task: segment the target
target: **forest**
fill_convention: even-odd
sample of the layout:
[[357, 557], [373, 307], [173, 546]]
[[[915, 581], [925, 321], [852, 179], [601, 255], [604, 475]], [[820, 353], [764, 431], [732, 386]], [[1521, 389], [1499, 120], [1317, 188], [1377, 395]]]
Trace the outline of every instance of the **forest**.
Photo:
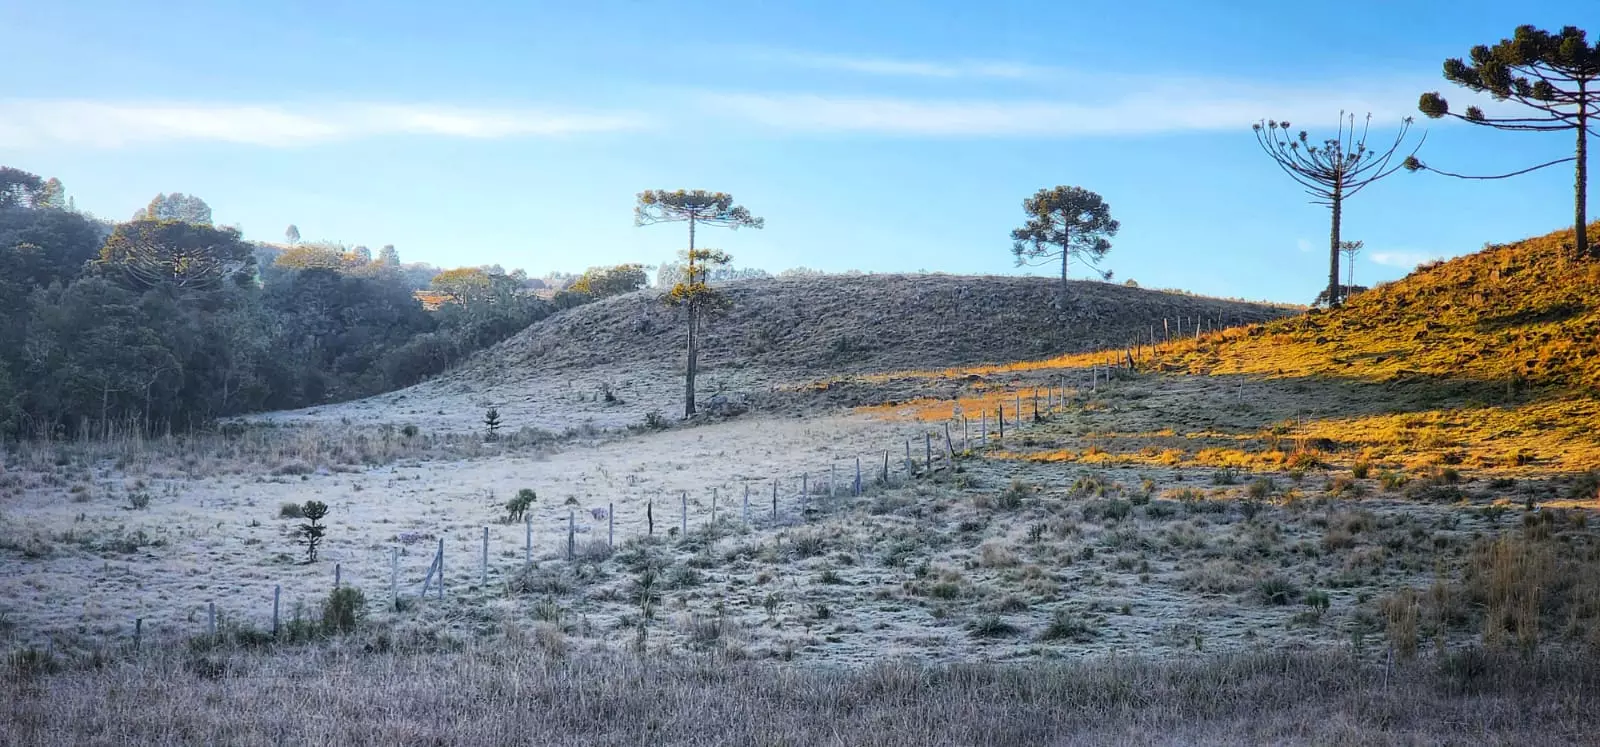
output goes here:
[[365, 396], [414, 384], [560, 310], [645, 286], [649, 276], [636, 264], [541, 279], [495, 266], [444, 270], [420, 263], [402, 263], [392, 244], [374, 254], [365, 247], [301, 241], [292, 225], [284, 245], [245, 241], [237, 227], [213, 225], [210, 207], [195, 195], [161, 194], [122, 223], [79, 212], [59, 181], [0, 166], [0, 438], [64, 438], [133, 431], [182, 431], [241, 413], [301, 407]]

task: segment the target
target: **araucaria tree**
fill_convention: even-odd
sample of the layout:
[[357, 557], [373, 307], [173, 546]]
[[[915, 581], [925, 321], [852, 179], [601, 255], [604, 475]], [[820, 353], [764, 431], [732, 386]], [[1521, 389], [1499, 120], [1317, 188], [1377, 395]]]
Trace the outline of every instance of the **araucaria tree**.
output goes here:
[[1499, 101], [1513, 101], [1534, 110], [1529, 117], [1488, 116], [1477, 106], [1468, 106], [1463, 113], [1452, 112], [1448, 102], [1438, 92], [1423, 93], [1418, 104], [1421, 112], [1431, 118], [1452, 117], [1466, 122], [1505, 130], [1543, 132], [1576, 131], [1575, 155], [1506, 174], [1491, 176], [1467, 176], [1433, 169], [1413, 158], [1405, 163], [1411, 170], [1426, 170], [1458, 178], [1479, 179], [1507, 178], [1560, 163], [1575, 161], [1575, 226], [1577, 256], [1600, 256], [1600, 252], [1590, 247], [1586, 231], [1587, 136], [1591, 122], [1600, 114], [1600, 43], [1588, 44], [1585, 31], [1569, 26], [1554, 34], [1528, 25], [1517, 27], [1512, 38], [1502, 40], [1492, 47], [1481, 45], [1472, 48], [1469, 60], [1454, 58], [1444, 61], [1444, 78], [1477, 93], [1487, 93]]
[[1368, 113], [1365, 124], [1358, 128], [1353, 114], [1341, 112], [1337, 134], [1315, 145], [1303, 129], [1294, 136], [1289, 122], [1269, 121], [1254, 124], [1253, 130], [1261, 147], [1281, 169], [1303, 187], [1314, 203], [1331, 207], [1331, 221], [1328, 287], [1324, 293], [1330, 306], [1338, 306], [1342, 297], [1339, 274], [1340, 254], [1344, 247], [1340, 237], [1343, 202], [1374, 182], [1395, 172], [1413, 157], [1425, 139], [1426, 134], [1400, 163], [1391, 163], [1404, 144], [1413, 120], [1405, 118], [1394, 140], [1387, 149], [1381, 151], [1367, 146], [1371, 117]]
[[[1017, 265], [1049, 263], [1059, 259], [1061, 266], [1061, 305], [1064, 310], [1068, 292], [1068, 267], [1073, 256], [1094, 267], [1111, 248], [1109, 237], [1116, 236], [1121, 223], [1111, 218], [1109, 205], [1097, 193], [1078, 187], [1059, 186], [1050, 189], [1042, 189], [1024, 200], [1023, 206], [1028, 218], [1027, 224], [1012, 231], [1013, 251]], [[1110, 272], [1102, 272], [1102, 277], [1109, 279]]]
[[725, 305], [726, 301], [706, 283], [708, 266], [728, 263], [728, 254], [713, 250], [697, 250], [694, 245], [697, 225], [708, 225], [737, 229], [742, 227], [763, 228], [764, 219], [752, 216], [746, 207], [735, 205], [731, 195], [719, 192], [676, 190], [649, 190], [638, 194], [635, 212], [635, 225], [640, 226], [666, 222], [687, 222], [689, 229], [689, 247], [684, 255], [688, 264], [684, 279], [670, 291], [668, 300], [686, 309], [687, 315], [685, 386], [685, 418], [695, 415], [695, 379], [697, 371], [697, 327], [702, 316], [710, 309]]

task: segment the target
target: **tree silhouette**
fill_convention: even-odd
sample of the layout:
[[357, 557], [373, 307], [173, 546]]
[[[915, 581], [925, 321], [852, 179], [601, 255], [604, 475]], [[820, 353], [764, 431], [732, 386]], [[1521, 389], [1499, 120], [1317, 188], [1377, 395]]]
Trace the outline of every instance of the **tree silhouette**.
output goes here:
[[291, 224], [286, 228], [285, 237], [288, 244], [293, 245], [299, 242], [301, 238], [300, 232], [296, 225]]
[[697, 371], [697, 328], [701, 314], [713, 306], [723, 305], [723, 300], [706, 284], [706, 273], [696, 265], [707, 263], [726, 264], [729, 257], [725, 254], [709, 250], [696, 250], [694, 245], [696, 228], [699, 224], [737, 229], [743, 227], [764, 228], [764, 219], [752, 216], [748, 209], [734, 204], [732, 195], [701, 190], [685, 191], [649, 190], [638, 194], [635, 210], [635, 226], [643, 226], [666, 222], [687, 222], [689, 226], [689, 247], [685, 255], [688, 265], [685, 279], [672, 289], [668, 299], [686, 308], [688, 317], [687, 330], [685, 382], [685, 417], [692, 417], [695, 412], [694, 382]]
[[1490, 176], [1468, 176], [1432, 168], [1413, 157], [1406, 160], [1405, 167], [1465, 179], [1500, 179], [1575, 160], [1574, 222], [1577, 257], [1600, 255], [1590, 247], [1586, 230], [1587, 137], [1591, 119], [1600, 114], [1600, 93], [1595, 84], [1600, 77], [1600, 43], [1588, 44], [1584, 30], [1569, 26], [1554, 34], [1525, 24], [1493, 46], [1473, 46], [1468, 61], [1455, 57], [1444, 61], [1444, 78], [1477, 93], [1488, 93], [1497, 101], [1514, 101], [1536, 111], [1531, 117], [1490, 117], [1477, 106], [1468, 106], [1463, 113], [1452, 112], [1447, 100], [1436, 91], [1421, 95], [1418, 108], [1429, 118], [1451, 117], [1473, 124], [1505, 130], [1541, 132], [1576, 131], [1576, 155], [1505, 174]]
[[[1098, 194], [1080, 187], [1057, 186], [1051, 189], [1042, 189], [1024, 200], [1023, 207], [1029, 218], [1027, 224], [1012, 231], [1013, 251], [1018, 266], [1029, 264], [1040, 265], [1059, 259], [1061, 263], [1061, 304], [1064, 309], [1068, 291], [1068, 267], [1070, 258], [1075, 257], [1094, 267], [1112, 247], [1107, 237], [1115, 236], [1121, 224], [1110, 217], [1109, 205]], [[1101, 272], [1102, 277], [1109, 280], [1110, 272]]]
[[1337, 306], [1341, 299], [1339, 271], [1340, 255], [1344, 247], [1340, 239], [1343, 202], [1374, 182], [1392, 174], [1410, 160], [1421, 146], [1426, 134], [1402, 163], [1390, 165], [1408, 135], [1413, 119], [1405, 118], [1392, 144], [1381, 152], [1367, 146], [1371, 117], [1368, 113], [1364, 126], [1357, 128], [1354, 115], [1341, 112], [1337, 134], [1318, 145], [1312, 143], [1306, 130], [1291, 135], [1291, 123], [1270, 120], [1252, 125], [1260, 146], [1282, 170], [1303, 187], [1315, 204], [1331, 206], [1330, 263], [1328, 286], [1325, 293], [1330, 306]]

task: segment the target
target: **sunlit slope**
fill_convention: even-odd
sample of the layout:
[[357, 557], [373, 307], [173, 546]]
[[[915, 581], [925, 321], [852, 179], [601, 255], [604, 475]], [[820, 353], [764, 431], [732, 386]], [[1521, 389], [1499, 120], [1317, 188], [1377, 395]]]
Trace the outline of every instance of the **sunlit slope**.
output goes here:
[[1600, 263], [1572, 258], [1573, 231], [1567, 230], [1510, 244], [1490, 246], [1476, 253], [1423, 267], [1407, 277], [1353, 297], [1343, 307], [1275, 321], [1177, 345], [1159, 357], [1155, 367], [1167, 371], [1339, 377], [1373, 381], [1401, 381], [1424, 378], [1497, 384], [1514, 391], [1529, 386], [1600, 392]]

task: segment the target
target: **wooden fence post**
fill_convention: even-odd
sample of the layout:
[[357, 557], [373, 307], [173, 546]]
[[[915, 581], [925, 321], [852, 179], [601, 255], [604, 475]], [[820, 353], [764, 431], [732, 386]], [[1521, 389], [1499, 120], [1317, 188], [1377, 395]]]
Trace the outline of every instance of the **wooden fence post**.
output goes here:
[[488, 558], [489, 536], [489, 527], [483, 527], [482, 543], [481, 564], [481, 575], [480, 586], [486, 588], [487, 584]]
[[680, 539], [687, 539], [687, 491], [681, 492], [681, 512]]
[[214, 602], [208, 602], [208, 636], [214, 638], [216, 634], [216, 611]]
[[142, 636], [142, 618], [136, 618], [134, 627], [133, 646], [134, 651], [137, 652], [140, 648]]
[[750, 487], [748, 481], [744, 485], [744, 490], [741, 516], [742, 524], [749, 525], [749, 509]]
[[444, 549], [445, 545], [444, 537], [440, 537], [438, 543], [437, 559], [438, 575], [439, 573], [438, 582], [437, 598], [442, 601], [444, 597], [445, 577]]
[[614, 540], [614, 502], [608, 502], [607, 518], [608, 522], [608, 546], [614, 549], [615, 545]]
[[335, 571], [335, 579], [334, 588], [337, 589], [341, 586], [342, 578], [342, 564], [336, 562]]
[[274, 590], [273, 605], [272, 634], [275, 639], [279, 637], [280, 633], [280, 609], [281, 585], [275, 585]]
[[1004, 417], [1003, 404], [998, 406], [997, 422], [998, 426], [998, 439], [1003, 441], [1004, 435], [1005, 420]]
[[525, 526], [525, 565], [531, 565], [532, 561], [531, 556], [532, 539], [531, 524], [531, 514], [524, 514]]
[[712, 491], [711, 518], [711, 525], [714, 529], [717, 520], [718, 502], [718, 489], [713, 486]]
[[772, 484], [772, 490], [771, 507], [772, 519], [775, 523], [778, 518], [778, 478], [774, 478]]
[[853, 487], [853, 495], [858, 498], [862, 493], [862, 479], [861, 460], [858, 455], [855, 459], [855, 477]]
[[576, 552], [575, 543], [575, 510], [570, 508], [569, 509], [568, 535], [567, 542], [567, 558], [569, 562], [575, 559]]
[[885, 449], [881, 479], [886, 488], [889, 484], [889, 451]]
[[931, 435], [925, 432], [925, 469], [931, 473], [932, 469]]
[[399, 611], [398, 580], [398, 563], [399, 549], [396, 547], [391, 547], [391, 589], [392, 605], [396, 611]]
[[653, 499], [647, 501], [647, 535], [653, 537], [653, 528], [654, 524], [653, 519]]

